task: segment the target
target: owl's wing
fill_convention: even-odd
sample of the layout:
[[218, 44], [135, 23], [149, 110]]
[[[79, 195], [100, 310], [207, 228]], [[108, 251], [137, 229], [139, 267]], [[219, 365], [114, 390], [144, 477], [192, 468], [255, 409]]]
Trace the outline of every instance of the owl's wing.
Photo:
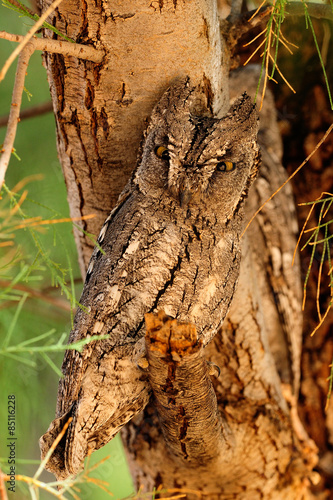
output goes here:
[[138, 192], [134, 191], [118, 205], [105, 222], [98, 239], [101, 249], [96, 247], [92, 256], [81, 300], [82, 308], [78, 309], [70, 337], [70, 343], [94, 335], [108, 335], [108, 338], [92, 342], [86, 345], [81, 353], [67, 349], [62, 368], [65, 377], [59, 381], [57, 411], [56, 418], [40, 441], [43, 457], [69, 417], [73, 418], [64, 437], [51, 457], [47, 468], [61, 478], [77, 473], [88, 451], [97, 449], [108, 442], [128, 420], [143, 409], [149, 399], [149, 388], [145, 374], [137, 366], [135, 360], [140, 354], [144, 329], [144, 314], [157, 306], [160, 295], [172, 281], [172, 275], [176, 268], [185, 242], [176, 226], [163, 219], [163, 214], [158, 216], [159, 203], [150, 203]]

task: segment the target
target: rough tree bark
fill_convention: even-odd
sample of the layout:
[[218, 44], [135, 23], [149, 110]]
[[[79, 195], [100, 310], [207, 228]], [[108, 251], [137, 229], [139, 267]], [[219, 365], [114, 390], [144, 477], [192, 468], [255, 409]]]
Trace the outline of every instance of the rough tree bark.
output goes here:
[[[150, 489], [159, 485], [188, 489], [187, 498], [197, 498], [196, 490], [208, 499], [292, 499], [306, 497], [316, 449], [306, 435], [297, 417], [296, 402], [298, 389], [301, 328], [299, 273], [297, 265], [291, 269], [291, 258], [295, 242], [295, 216], [291, 194], [288, 190], [276, 197], [243, 236], [243, 259], [239, 285], [229, 314], [222, 329], [205, 350], [206, 357], [220, 368], [222, 374], [213, 380], [220, 415], [225, 423], [224, 452], [203, 464], [176, 457], [167, 449], [153, 401], [122, 433], [137, 486], [143, 484]], [[83, 222], [84, 230], [96, 235], [134, 168], [142, 134], [153, 106], [163, 92], [175, 78], [189, 75], [193, 83], [202, 85], [214, 114], [225, 114], [229, 104], [228, 80], [229, 52], [220, 31], [216, 3], [208, 0], [169, 0], [93, 1], [65, 0], [49, 21], [76, 41], [104, 49], [106, 54], [102, 63], [98, 64], [60, 55], [45, 54], [45, 58], [57, 126], [58, 150], [66, 182], [71, 213], [74, 217], [95, 213], [97, 218]], [[272, 99], [263, 114], [260, 136], [263, 153], [263, 167], [249, 199], [248, 214], [253, 212], [285, 179], [281, 163], [281, 147], [277, 133]], [[92, 249], [90, 240], [83, 233], [75, 232], [81, 268], [84, 275]], [[249, 73], [245, 78], [234, 77], [231, 87], [235, 95], [254, 87]], [[43, 0], [41, 6], [44, 10], [51, 2]]]

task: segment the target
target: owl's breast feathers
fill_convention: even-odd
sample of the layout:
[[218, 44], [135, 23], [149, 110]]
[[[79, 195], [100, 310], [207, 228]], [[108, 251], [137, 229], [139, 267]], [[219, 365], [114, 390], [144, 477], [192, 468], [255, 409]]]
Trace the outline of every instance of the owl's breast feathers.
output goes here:
[[[100, 243], [104, 254], [96, 247], [91, 260], [91, 275], [87, 281], [80, 301], [84, 309], [78, 311], [70, 338], [70, 342], [89, 335], [109, 335], [109, 338], [93, 344], [95, 349], [100, 353], [110, 351], [116, 346], [138, 341], [144, 334], [144, 314], [162, 309], [171, 316], [183, 321], [194, 321], [198, 329], [199, 336], [205, 334], [220, 323], [220, 318], [206, 325], [207, 317], [200, 319], [206, 312], [210, 314], [218, 305], [222, 306], [221, 313], [213, 316], [223, 317], [224, 313], [223, 301], [224, 289], [231, 278], [230, 273], [237, 266], [238, 242], [231, 224], [229, 230], [217, 224], [213, 226], [207, 223], [206, 218], [198, 216], [197, 210], [182, 210], [174, 206], [147, 200], [138, 192], [134, 192], [116, 215], [107, 221], [101, 232], [103, 239]], [[204, 343], [210, 341], [211, 333], [208, 338]], [[132, 210], [134, 204], [138, 209]]]

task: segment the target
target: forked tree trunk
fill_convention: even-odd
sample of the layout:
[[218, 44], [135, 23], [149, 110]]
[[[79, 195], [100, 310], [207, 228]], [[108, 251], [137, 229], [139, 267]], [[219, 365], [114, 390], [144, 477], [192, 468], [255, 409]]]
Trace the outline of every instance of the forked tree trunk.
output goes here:
[[[315, 451], [297, 418], [296, 401], [298, 388], [301, 328], [299, 269], [297, 263], [292, 269], [291, 262], [295, 242], [296, 220], [291, 192], [286, 190], [271, 202], [250, 227], [243, 237], [243, 257], [239, 285], [223, 328], [205, 350], [206, 357], [220, 368], [222, 374], [213, 380], [223, 427], [223, 452], [201, 464], [173, 456], [166, 447], [153, 402], [122, 431], [136, 483], [151, 489], [160, 485], [200, 491], [206, 499], [297, 499], [307, 495], [311, 470], [315, 462]], [[105, 49], [104, 62], [98, 64], [60, 55], [47, 54], [45, 58], [57, 125], [58, 150], [67, 186], [71, 215], [75, 217], [95, 213], [96, 218], [83, 222], [83, 230], [96, 235], [134, 168], [141, 138], [151, 111], [160, 96], [175, 78], [189, 75], [193, 83], [202, 85], [214, 114], [226, 113], [229, 103], [228, 81], [229, 55], [220, 30], [215, 2], [211, 0], [145, 0], [85, 2], [65, 0], [49, 22], [78, 42]], [[275, 122], [274, 103], [270, 98], [263, 113], [260, 140], [263, 150], [263, 164], [259, 178], [252, 189], [248, 204], [249, 216], [285, 179], [281, 163], [281, 147]], [[82, 233], [76, 232], [81, 269], [84, 275], [92, 249], [90, 240]], [[235, 76], [231, 86], [234, 96], [245, 90], [253, 91], [256, 73], [250, 72], [244, 77]], [[187, 492], [188, 498], [197, 498], [196, 493]], [[50, 2], [44, 0], [41, 5], [44, 10]]]

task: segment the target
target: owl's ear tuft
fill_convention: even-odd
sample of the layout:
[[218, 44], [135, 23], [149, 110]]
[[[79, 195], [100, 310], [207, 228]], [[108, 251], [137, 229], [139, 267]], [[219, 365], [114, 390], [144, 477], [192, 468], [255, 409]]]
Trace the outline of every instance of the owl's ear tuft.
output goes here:
[[225, 117], [226, 121], [230, 120], [239, 130], [248, 133], [249, 129], [253, 129], [256, 134], [258, 129], [259, 123], [259, 116], [256, 107], [251, 98], [245, 91], [241, 96], [236, 99], [229, 110], [229, 111]]

